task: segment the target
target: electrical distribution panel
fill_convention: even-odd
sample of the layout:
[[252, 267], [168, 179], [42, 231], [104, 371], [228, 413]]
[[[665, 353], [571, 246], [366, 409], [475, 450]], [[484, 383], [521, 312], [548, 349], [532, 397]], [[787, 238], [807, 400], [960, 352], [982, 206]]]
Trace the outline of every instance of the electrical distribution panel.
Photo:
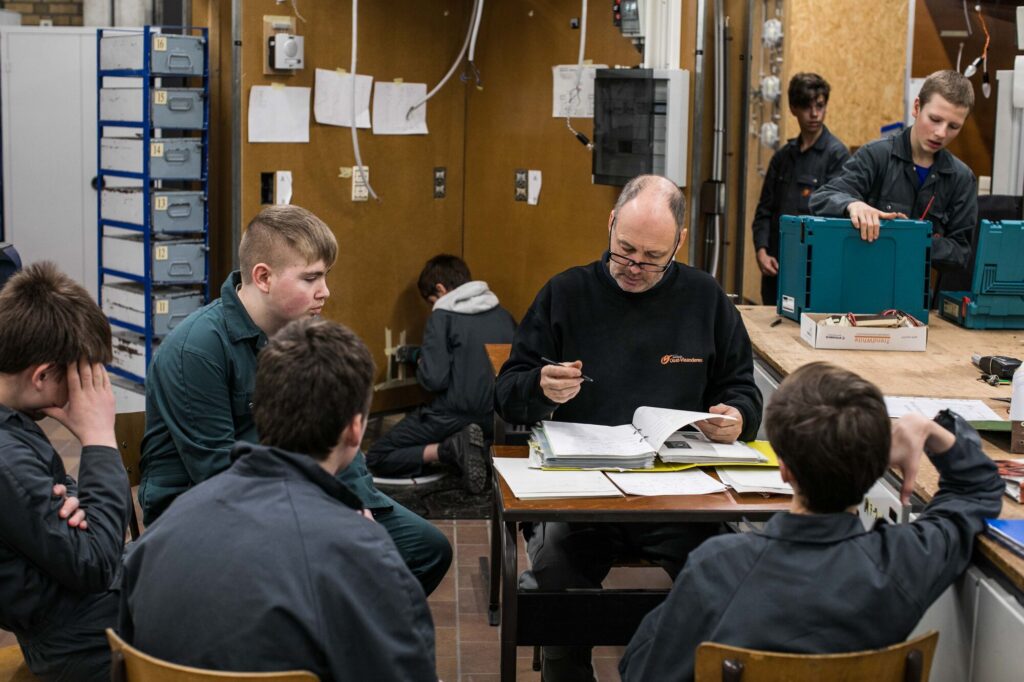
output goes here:
[[594, 99], [594, 148], [592, 168], [593, 183], [621, 186], [637, 175], [650, 173], [664, 175], [681, 187], [686, 185], [686, 164], [688, 129], [689, 71], [674, 69], [598, 69], [596, 73]]

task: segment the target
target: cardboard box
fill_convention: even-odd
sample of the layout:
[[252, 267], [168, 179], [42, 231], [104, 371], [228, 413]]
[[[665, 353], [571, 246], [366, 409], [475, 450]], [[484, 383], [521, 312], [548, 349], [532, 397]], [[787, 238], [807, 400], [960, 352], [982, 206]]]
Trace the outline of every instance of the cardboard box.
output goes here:
[[812, 348], [827, 349], [872, 350], [894, 351], [925, 351], [927, 340], [927, 326], [890, 328], [822, 326], [820, 322], [831, 315], [823, 313], [802, 313], [800, 336]]

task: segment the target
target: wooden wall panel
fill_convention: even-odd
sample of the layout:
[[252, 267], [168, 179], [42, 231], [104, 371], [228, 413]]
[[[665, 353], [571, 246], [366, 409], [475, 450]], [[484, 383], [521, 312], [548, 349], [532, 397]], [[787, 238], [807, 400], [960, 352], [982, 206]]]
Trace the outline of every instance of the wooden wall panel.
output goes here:
[[[462, 252], [462, 205], [465, 85], [455, 77], [427, 105], [428, 136], [376, 136], [364, 129], [359, 132], [363, 163], [369, 167], [371, 183], [382, 201], [351, 202], [351, 180], [339, 177], [339, 168], [355, 164], [349, 129], [311, 123], [310, 144], [251, 144], [245, 136], [249, 90], [254, 85], [313, 86], [315, 68], [349, 68], [351, 52], [351, 2], [303, 0], [299, 9], [307, 22], [298, 21], [298, 32], [305, 37], [305, 68], [294, 75], [263, 75], [262, 16], [290, 13], [290, 7], [271, 0], [250, 0], [244, 3], [242, 91], [243, 110], [241, 200], [244, 222], [260, 211], [260, 173], [289, 169], [293, 175], [293, 203], [310, 209], [329, 224], [340, 242], [339, 260], [327, 279], [332, 293], [323, 314], [350, 326], [368, 343], [380, 368], [384, 364], [385, 327], [407, 331], [410, 342], [419, 342], [428, 309], [415, 290], [415, 280], [425, 260], [438, 252]], [[423, 82], [431, 88], [441, 79], [460, 49], [468, 22], [470, 1], [422, 2], [410, 0], [360, 3], [358, 73], [372, 75], [378, 81]], [[447, 167], [447, 198], [433, 199], [433, 167]]]
[[[517, 2], [488, 2], [481, 27], [478, 59], [484, 89], [469, 91], [466, 136], [465, 254], [475, 276], [487, 280], [509, 310], [519, 319], [543, 284], [556, 272], [597, 259], [606, 247], [608, 216], [620, 188], [591, 184], [591, 154], [567, 131], [564, 120], [551, 117], [552, 65], [576, 63], [580, 33], [570, 28], [570, 20], [580, 14], [579, 0], [524, 0]], [[586, 57], [597, 63], [637, 65], [641, 57], [612, 24], [609, 2], [589, 1]], [[537, 206], [513, 200], [514, 171], [518, 168], [542, 170], [543, 186]], [[684, 24], [683, 54], [692, 56], [692, 21]], [[574, 125], [588, 136], [593, 132], [591, 119], [573, 119]], [[684, 16], [688, 16], [693, 2], [685, 2]]]

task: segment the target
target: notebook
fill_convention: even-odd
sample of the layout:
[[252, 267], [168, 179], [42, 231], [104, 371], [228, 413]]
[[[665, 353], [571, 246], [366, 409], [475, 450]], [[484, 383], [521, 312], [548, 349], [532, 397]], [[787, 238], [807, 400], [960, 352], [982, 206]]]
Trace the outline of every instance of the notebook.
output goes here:
[[990, 519], [986, 521], [989, 535], [993, 536], [997, 540], [1006, 546], [1017, 555], [1024, 556], [1024, 520], [996, 519]]

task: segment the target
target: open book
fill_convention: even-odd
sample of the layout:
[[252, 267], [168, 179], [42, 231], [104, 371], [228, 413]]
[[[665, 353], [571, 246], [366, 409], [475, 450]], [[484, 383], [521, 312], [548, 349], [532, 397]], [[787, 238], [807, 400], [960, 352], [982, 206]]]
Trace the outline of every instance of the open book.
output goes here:
[[563, 422], [543, 421], [538, 436], [545, 466], [588, 468], [650, 468], [653, 464], [654, 458], [670, 436], [681, 428], [701, 420], [715, 418], [735, 419], [729, 416], [653, 407], [640, 407], [634, 412], [632, 424], [609, 426]]

